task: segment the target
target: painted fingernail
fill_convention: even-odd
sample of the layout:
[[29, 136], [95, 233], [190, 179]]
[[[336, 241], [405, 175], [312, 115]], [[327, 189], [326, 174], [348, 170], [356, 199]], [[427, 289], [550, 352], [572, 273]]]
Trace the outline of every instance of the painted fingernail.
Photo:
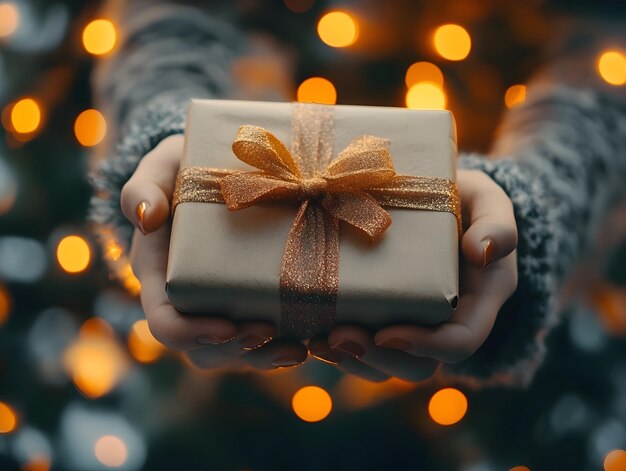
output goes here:
[[142, 201], [137, 205], [136, 210], [137, 221], [137, 225], [141, 232], [145, 235], [146, 233], [144, 226], [144, 221], [145, 213], [149, 205], [146, 201]]
[[197, 338], [196, 340], [198, 344], [203, 345], [220, 345], [230, 341], [235, 337], [233, 336], [228, 338], [224, 337], [219, 337], [212, 335], [205, 335]]
[[302, 362], [298, 361], [292, 357], [286, 356], [275, 357], [271, 362], [272, 366], [278, 368], [282, 368], [293, 367], [301, 364]]
[[250, 334], [240, 339], [239, 342], [241, 345], [243, 350], [250, 351], [259, 348], [267, 343], [272, 340], [272, 337], [264, 337], [252, 334]]
[[341, 363], [342, 357], [340, 353], [332, 350], [327, 350], [327, 351], [311, 353], [313, 357], [326, 363], [336, 365]]
[[345, 353], [356, 358], [360, 357], [365, 354], [365, 350], [362, 346], [355, 342], [350, 340], [345, 340], [337, 344], [332, 346], [332, 348], [336, 348]]
[[408, 342], [402, 339], [396, 338], [390, 338], [375, 344], [380, 347], [398, 350], [404, 350], [404, 351], [408, 350], [413, 346]]
[[483, 268], [487, 267], [492, 261], [494, 246], [495, 245], [493, 239], [489, 238], [482, 241], [483, 257]]

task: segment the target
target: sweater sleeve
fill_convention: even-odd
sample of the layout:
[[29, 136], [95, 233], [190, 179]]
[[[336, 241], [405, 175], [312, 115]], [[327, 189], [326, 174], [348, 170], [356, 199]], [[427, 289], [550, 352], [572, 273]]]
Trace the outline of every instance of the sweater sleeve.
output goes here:
[[546, 333], [558, 322], [555, 301], [559, 288], [585, 249], [591, 244], [599, 222], [615, 203], [625, 196], [626, 182], [626, 104], [617, 94], [602, 91], [602, 87], [581, 87], [541, 80], [528, 88], [528, 98], [524, 104], [511, 111], [505, 119], [492, 158], [469, 155], [461, 156], [459, 168], [482, 170], [502, 187], [512, 200], [519, 234], [518, 255], [519, 282], [517, 290], [500, 311], [492, 333], [478, 351], [467, 361], [444, 368], [444, 374], [482, 384], [527, 384], [541, 363]]
[[119, 30], [119, 44], [115, 53], [98, 64], [93, 75], [94, 100], [105, 113], [109, 127], [107, 152], [101, 159], [97, 159], [90, 176], [94, 193], [90, 206], [90, 218], [94, 223], [112, 273], [121, 279], [127, 287], [135, 286], [126, 256], [130, 244], [133, 228], [124, 218], [119, 208], [121, 188], [133, 173], [142, 157], [168, 136], [183, 132], [187, 105], [190, 98], [226, 97], [232, 93], [231, 63], [245, 48], [244, 36], [231, 26], [222, 13], [209, 13], [210, 9], [193, 6], [180, 1], [152, 0], [109, 0], [105, 7], [105, 16], [114, 20]]

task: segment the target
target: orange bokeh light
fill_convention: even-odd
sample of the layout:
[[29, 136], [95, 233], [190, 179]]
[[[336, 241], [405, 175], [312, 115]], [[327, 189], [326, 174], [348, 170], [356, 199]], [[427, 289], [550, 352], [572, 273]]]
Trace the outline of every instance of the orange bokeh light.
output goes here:
[[317, 31], [320, 38], [327, 45], [338, 48], [350, 46], [355, 43], [358, 37], [358, 25], [355, 18], [348, 13], [343, 11], [332, 11], [323, 15], [319, 21], [317, 27]]
[[63, 238], [58, 244], [56, 253], [58, 262], [62, 269], [68, 273], [74, 274], [84, 271], [89, 265], [91, 258], [91, 250], [89, 245], [86, 240], [79, 236], [75, 235], [71, 235]]
[[471, 38], [468, 32], [462, 26], [454, 24], [446, 24], [437, 28], [433, 36], [433, 42], [437, 53], [447, 60], [456, 61], [463, 60], [469, 55], [471, 48]]
[[604, 471], [622, 471], [626, 470], [626, 450], [617, 449], [613, 450], [606, 455], [604, 462]]
[[0, 5], [0, 38], [8, 37], [12, 35], [17, 29], [19, 25], [20, 17], [19, 11], [16, 5], [10, 2], [2, 2]]
[[24, 134], [34, 133], [40, 126], [42, 117], [41, 109], [38, 103], [33, 98], [23, 98], [18, 101], [12, 106], [10, 114], [10, 119], [12, 130], [17, 133]]
[[516, 466], [514, 467], [509, 469], [509, 471], [531, 471], [530, 468], [529, 468], [525, 466]]
[[526, 86], [521, 84], [517, 84], [509, 87], [506, 91], [504, 97], [504, 103], [507, 108], [511, 108], [525, 101], [526, 97]]
[[609, 84], [618, 86], [626, 84], [626, 56], [622, 52], [615, 50], [610, 50], [602, 53], [599, 58], [597, 64], [597, 70], [601, 77]]
[[316, 386], [307, 386], [298, 390], [294, 395], [292, 399], [292, 407], [296, 415], [305, 422], [317, 422], [326, 418], [330, 413], [332, 409], [332, 400], [327, 391], [320, 387]]
[[161, 343], [157, 341], [151, 333], [148, 324], [146, 320], [138, 320], [133, 325], [130, 331], [128, 339], [128, 344], [129, 350], [135, 359], [143, 363], [149, 363], [158, 359], [164, 352], [165, 348]]
[[429, 413], [433, 421], [441, 425], [451, 425], [460, 421], [465, 415], [467, 411], [468, 405], [467, 399], [463, 393], [457, 389], [453, 388], [445, 388], [436, 392], [430, 399], [428, 407]]
[[34, 457], [24, 464], [21, 471], [49, 471], [51, 466], [50, 458], [45, 457]]
[[309, 102], [325, 104], [335, 104], [337, 100], [337, 92], [331, 81], [321, 77], [312, 77], [303, 81], [298, 88], [297, 93], [297, 100], [300, 102]]
[[99, 462], [105, 466], [114, 468], [119, 467], [125, 464], [128, 456], [128, 451], [127, 446], [122, 439], [114, 435], [104, 435], [97, 440], [94, 445], [94, 453]]
[[434, 83], [430, 82], [420, 82], [410, 87], [406, 94], [406, 107], [413, 109], [440, 110], [446, 108], [446, 96], [441, 87]]
[[442, 87], [443, 85], [443, 75], [440, 69], [436, 65], [429, 62], [422, 61], [414, 63], [407, 69], [405, 76], [405, 83], [408, 88], [420, 82], [430, 82]]
[[8, 320], [12, 302], [11, 303], [11, 298], [9, 292], [3, 284], [0, 284], [0, 326], [4, 324]]
[[16, 412], [7, 404], [3, 402], [0, 402], [0, 434], [5, 434], [10, 433], [16, 429], [18, 421]]
[[103, 55], [112, 51], [116, 44], [117, 40], [117, 34], [115, 26], [111, 21], [104, 19], [97, 19], [88, 24], [83, 31], [82, 39], [85, 50], [94, 55]]
[[88, 109], [79, 114], [74, 123], [74, 129], [75, 135], [80, 144], [86, 147], [94, 146], [100, 143], [104, 138], [106, 134], [107, 126], [104, 116], [98, 111], [94, 109]]

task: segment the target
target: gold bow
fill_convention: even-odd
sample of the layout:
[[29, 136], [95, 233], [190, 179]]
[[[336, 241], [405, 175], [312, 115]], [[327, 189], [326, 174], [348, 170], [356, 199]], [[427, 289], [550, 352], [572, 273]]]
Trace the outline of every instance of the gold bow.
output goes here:
[[448, 211], [455, 215], [460, 226], [459, 202], [455, 183], [447, 179], [415, 176], [397, 175], [394, 169], [387, 139], [368, 135], [356, 138], [320, 172], [310, 171], [306, 174], [286, 146], [268, 130], [257, 126], [245, 125], [240, 127], [232, 146], [235, 155], [242, 161], [258, 169], [258, 171], [241, 171], [196, 167], [183, 168], [178, 175], [173, 207], [185, 202], [202, 202], [225, 203], [229, 210], [239, 210], [265, 201], [276, 200], [298, 201], [300, 205], [287, 239], [281, 267], [280, 280], [282, 332], [306, 338], [316, 333], [327, 331], [332, 326], [339, 283], [339, 220], [344, 221], [375, 239], [384, 233], [391, 223], [391, 217], [382, 206], [435, 211]]

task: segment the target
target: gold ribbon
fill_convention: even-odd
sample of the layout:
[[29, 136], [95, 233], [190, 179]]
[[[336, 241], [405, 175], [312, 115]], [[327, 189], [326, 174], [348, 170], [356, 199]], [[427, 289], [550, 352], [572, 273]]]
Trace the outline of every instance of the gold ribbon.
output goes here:
[[188, 202], [225, 203], [229, 210], [238, 210], [267, 201], [295, 201], [300, 205], [287, 238], [280, 272], [281, 332], [303, 338], [309, 338], [318, 333], [328, 331], [333, 324], [339, 281], [339, 220], [343, 221], [365, 233], [373, 240], [382, 235], [391, 223], [390, 215], [382, 206], [419, 210], [450, 212], [455, 215], [460, 229], [460, 205], [456, 184], [448, 179], [395, 174], [387, 139], [369, 135], [357, 137], [331, 161], [334, 123], [332, 106], [293, 103], [292, 111], [292, 152], [271, 132], [258, 126], [244, 125], [239, 128], [232, 147], [237, 158], [259, 170], [255, 171], [228, 170], [202, 167], [183, 168], [178, 174], [172, 207], [172, 212], [180, 204]]

